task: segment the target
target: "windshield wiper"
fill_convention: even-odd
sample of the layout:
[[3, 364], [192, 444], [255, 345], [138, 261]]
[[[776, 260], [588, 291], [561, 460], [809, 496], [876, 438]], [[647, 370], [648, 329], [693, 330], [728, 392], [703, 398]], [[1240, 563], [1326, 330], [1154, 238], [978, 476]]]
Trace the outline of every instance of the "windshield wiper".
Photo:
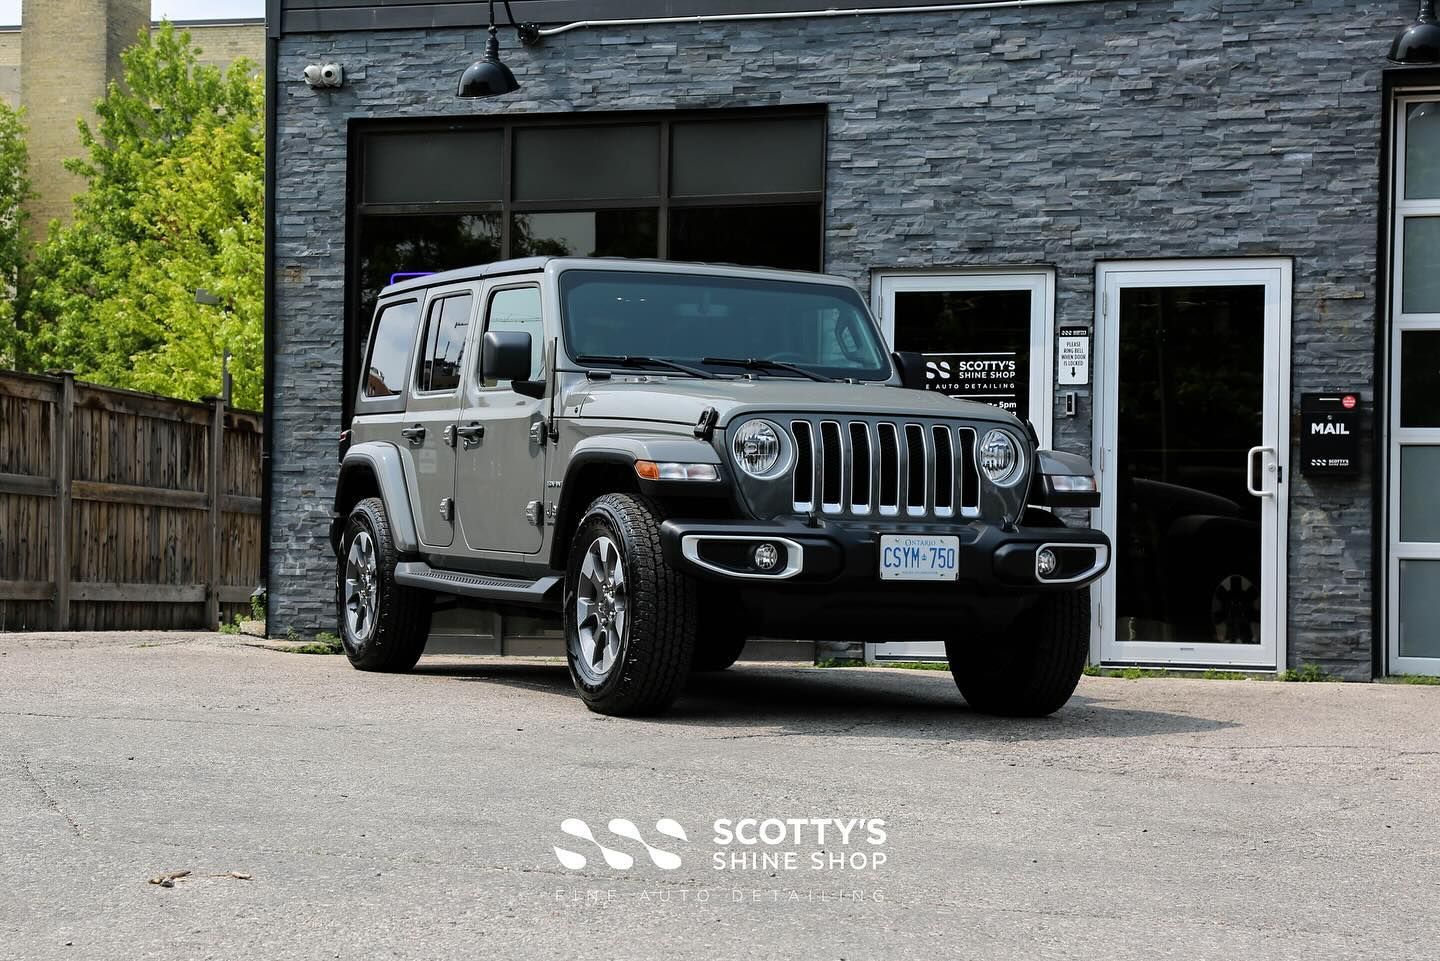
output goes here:
[[716, 374], [702, 369], [660, 358], [625, 355], [581, 355], [574, 358], [578, 363], [614, 366], [628, 368], [657, 368], [675, 371], [703, 379], [714, 379]]
[[815, 381], [833, 383], [835, 379], [794, 364], [760, 358], [729, 358], [707, 357], [701, 359], [700, 363], [729, 366], [734, 366], [754, 371], [782, 371], [794, 373]]

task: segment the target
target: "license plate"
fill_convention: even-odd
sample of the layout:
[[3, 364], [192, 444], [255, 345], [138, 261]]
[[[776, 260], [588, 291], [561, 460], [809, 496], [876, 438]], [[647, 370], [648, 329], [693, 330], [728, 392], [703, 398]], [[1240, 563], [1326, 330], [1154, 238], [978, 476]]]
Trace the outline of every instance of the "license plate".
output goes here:
[[957, 536], [939, 535], [903, 535], [881, 535], [880, 566], [880, 578], [888, 580], [955, 580], [958, 576], [959, 540]]

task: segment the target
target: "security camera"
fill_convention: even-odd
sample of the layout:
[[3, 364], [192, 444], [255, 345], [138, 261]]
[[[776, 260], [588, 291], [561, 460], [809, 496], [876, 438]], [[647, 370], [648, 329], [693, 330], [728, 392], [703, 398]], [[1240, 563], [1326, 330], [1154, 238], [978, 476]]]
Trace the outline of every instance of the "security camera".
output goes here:
[[303, 77], [308, 86], [315, 88], [337, 88], [343, 85], [344, 75], [342, 66], [337, 63], [327, 63], [325, 64], [310, 64], [304, 68]]

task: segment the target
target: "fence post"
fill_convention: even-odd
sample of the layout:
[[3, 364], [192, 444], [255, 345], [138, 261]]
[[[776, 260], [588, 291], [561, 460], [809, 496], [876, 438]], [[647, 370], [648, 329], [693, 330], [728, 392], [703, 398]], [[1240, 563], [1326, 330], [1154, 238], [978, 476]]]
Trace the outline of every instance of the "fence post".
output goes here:
[[207, 622], [211, 630], [218, 630], [220, 623], [220, 590], [223, 578], [221, 568], [223, 477], [222, 469], [226, 403], [223, 397], [211, 398], [210, 449], [208, 461], [207, 494], [209, 517], [209, 549], [207, 607]]
[[66, 631], [70, 625], [71, 568], [70, 550], [73, 433], [74, 429], [75, 391], [74, 372], [59, 371], [60, 384], [56, 394], [52, 459], [55, 478], [55, 494], [52, 505], [53, 513], [51, 538], [52, 548], [52, 572], [54, 587], [54, 630]]

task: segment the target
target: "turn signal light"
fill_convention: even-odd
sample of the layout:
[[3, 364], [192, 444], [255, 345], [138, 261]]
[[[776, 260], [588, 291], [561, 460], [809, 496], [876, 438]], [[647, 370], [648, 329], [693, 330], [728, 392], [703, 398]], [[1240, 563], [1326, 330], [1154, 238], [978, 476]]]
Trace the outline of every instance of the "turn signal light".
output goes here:
[[668, 462], [656, 462], [645, 460], [636, 460], [635, 465], [636, 475], [645, 480], [704, 481], [715, 481], [720, 480], [718, 466], [711, 464], [691, 464]]

